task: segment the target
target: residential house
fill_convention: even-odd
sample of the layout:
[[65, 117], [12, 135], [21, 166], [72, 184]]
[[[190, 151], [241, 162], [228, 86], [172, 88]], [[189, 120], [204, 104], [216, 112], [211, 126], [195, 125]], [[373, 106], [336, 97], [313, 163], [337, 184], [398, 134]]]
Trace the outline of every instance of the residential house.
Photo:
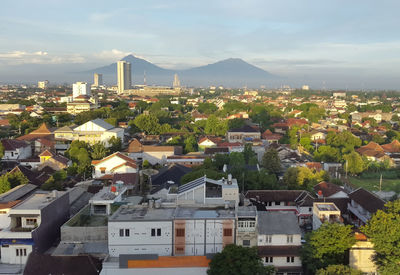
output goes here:
[[257, 228], [257, 210], [256, 206], [240, 206], [237, 208], [236, 219], [237, 228], [236, 233], [236, 244], [244, 246], [249, 247], [257, 246], [258, 242], [257, 235], [258, 235]]
[[348, 198], [348, 195], [343, 186], [340, 186], [329, 182], [323, 181], [313, 187], [313, 189], [318, 198]]
[[297, 218], [294, 213], [283, 211], [263, 211], [257, 213], [257, 222], [258, 240], [257, 244], [258, 248], [258, 254], [263, 261], [264, 265], [272, 265], [277, 269], [277, 273], [282, 274], [302, 274], [302, 265], [300, 257], [301, 241], [301, 231], [297, 222]]
[[143, 145], [138, 139], [134, 139], [129, 143], [128, 152], [128, 156], [138, 161], [143, 161], [147, 160], [151, 165], [159, 164], [163, 165], [167, 163], [167, 158], [171, 156], [180, 155], [182, 154], [182, 146], [165, 146], [147, 145]]
[[178, 155], [168, 156], [167, 159], [167, 163], [168, 165], [173, 164], [179, 164], [188, 167], [193, 167], [198, 166], [203, 164], [205, 159], [207, 156], [203, 154], [193, 153], [189, 153], [185, 155]]
[[9, 214], [11, 221], [8, 227], [0, 231], [1, 249], [1, 263], [12, 264], [25, 264], [30, 253], [34, 251], [41, 253], [46, 251], [60, 235], [60, 228], [63, 223], [69, 219], [69, 198], [68, 193], [55, 191], [48, 193], [38, 193], [33, 195], [11, 209], [10, 208]]
[[343, 220], [341, 216], [341, 212], [337, 206], [333, 203], [329, 202], [314, 202], [313, 207], [313, 230], [317, 230], [322, 224], [326, 222], [333, 223], [343, 223]]
[[279, 140], [284, 136], [279, 134], [273, 133], [268, 129], [262, 134], [262, 139], [267, 140], [269, 144], [274, 143], [279, 143]]
[[379, 123], [383, 121], [390, 121], [392, 117], [392, 113], [384, 113], [380, 110], [376, 110], [375, 112], [355, 112], [351, 113], [352, 119], [354, 121], [361, 122], [363, 118], [372, 118], [376, 120]]
[[378, 144], [372, 141], [367, 144], [355, 150], [361, 155], [364, 156], [368, 159], [372, 161], [380, 161], [378, 162], [389, 161], [390, 165], [394, 165], [394, 161], [386, 154], [384, 149]]
[[250, 126], [247, 125], [243, 126], [244, 127], [229, 130], [227, 133], [227, 138], [228, 142], [240, 142], [251, 141], [255, 139], [260, 139], [261, 135], [260, 131]]
[[215, 137], [204, 137], [199, 139], [198, 144], [199, 151], [204, 151], [206, 147], [207, 148], [210, 148], [217, 147], [217, 145], [220, 141], [221, 143], [221, 138]]
[[40, 171], [46, 167], [50, 167], [51, 169], [55, 171], [59, 171], [67, 168], [72, 165], [72, 161], [64, 156], [53, 153], [47, 150], [46, 150], [39, 155], [40, 161], [40, 165], [38, 166], [38, 170]]
[[50, 175], [43, 171], [39, 172], [38, 171], [34, 171], [22, 165], [17, 165], [19, 166], [14, 167], [9, 173], [21, 172], [28, 180], [28, 184], [29, 183], [40, 186], [42, 184], [47, 181], [50, 177]]
[[314, 141], [321, 140], [325, 140], [326, 136], [326, 134], [324, 132], [320, 131], [311, 131], [310, 134], [311, 140]]
[[373, 263], [373, 258], [375, 254], [374, 246], [367, 237], [367, 236], [360, 232], [355, 232], [356, 243], [350, 248], [349, 253], [349, 266], [354, 269], [356, 269], [366, 274], [377, 274], [377, 266]]
[[[17, 140], [21, 140], [29, 142], [31, 145], [33, 152], [38, 153], [43, 151], [43, 144], [46, 142], [42, 140], [46, 140], [50, 142], [54, 140], [54, 135], [53, 130], [51, 130], [44, 122], [39, 128], [26, 135], [21, 136], [17, 138]], [[36, 143], [37, 139], [38, 141], [40, 138], [41, 142]]]
[[2, 139], [1, 142], [4, 149], [4, 154], [2, 158], [4, 160], [17, 160], [24, 159], [28, 158], [32, 156], [32, 150], [30, 144], [25, 141], [21, 140], [11, 139]]
[[380, 210], [384, 209], [385, 202], [374, 194], [362, 188], [359, 188], [348, 194], [351, 201], [348, 205], [348, 210], [350, 214], [350, 222], [357, 226], [361, 226], [366, 224], [373, 214]]
[[100, 179], [111, 179], [113, 174], [124, 173], [137, 173], [138, 169], [137, 165], [135, 160], [119, 152], [117, 152], [100, 160], [92, 160], [92, 164], [94, 167], [93, 178]]

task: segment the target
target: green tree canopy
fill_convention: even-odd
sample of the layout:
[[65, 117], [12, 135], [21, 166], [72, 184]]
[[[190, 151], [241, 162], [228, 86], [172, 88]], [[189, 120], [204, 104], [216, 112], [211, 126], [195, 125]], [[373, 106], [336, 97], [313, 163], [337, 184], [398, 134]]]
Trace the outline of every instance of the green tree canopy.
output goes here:
[[392, 202], [387, 203], [384, 210], [378, 210], [361, 230], [369, 237], [374, 246], [375, 252], [374, 261], [378, 268], [379, 274], [385, 275], [400, 274], [400, 199]]
[[99, 142], [91, 146], [91, 158], [94, 160], [99, 160], [103, 158], [108, 154], [108, 150], [105, 146], [103, 142]]
[[320, 161], [327, 162], [339, 162], [340, 160], [340, 153], [338, 149], [334, 147], [332, 147], [328, 145], [323, 145], [319, 147], [318, 148], [318, 149], [314, 151], [314, 157], [315, 161], [322, 162]]
[[207, 120], [206, 122], [205, 129], [205, 133], [208, 135], [214, 135], [221, 136], [225, 136], [226, 133], [228, 129], [228, 126], [227, 121], [223, 121], [219, 119], [214, 115], [210, 115]]
[[155, 115], [151, 114], [147, 115], [143, 114], [141, 114], [134, 119], [134, 123], [139, 129], [143, 131], [147, 134], [158, 134], [160, 130], [160, 126], [158, 118]]
[[273, 148], [269, 148], [264, 154], [262, 160], [262, 166], [266, 169], [268, 173], [279, 173], [281, 170], [281, 163], [278, 154], [277, 150]]
[[348, 267], [350, 266], [342, 265], [329, 265], [329, 266], [323, 269], [319, 269], [316, 274], [317, 275], [362, 275], [362, 272], [358, 270]]
[[343, 225], [336, 223], [324, 223], [320, 228], [306, 235], [306, 242], [301, 251], [301, 257], [303, 265], [306, 267], [307, 271], [313, 274], [319, 269], [325, 268], [331, 265], [339, 265], [346, 264], [346, 254], [355, 242], [356, 241], [352, 232], [352, 228], [348, 225]]
[[364, 171], [366, 167], [366, 164], [363, 159], [357, 152], [354, 151], [348, 154], [343, 157], [346, 162], [344, 165], [345, 170], [347, 170], [347, 172], [356, 175], [354, 174], [358, 174]]
[[213, 258], [209, 265], [209, 269], [207, 271], [207, 275], [230, 275], [234, 274], [239, 275], [270, 275], [274, 274], [274, 267], [265, 267], [257, 253], [257, 247], [248, 248], [231, 244], [224, 247], [222, 252], [216, 254]]

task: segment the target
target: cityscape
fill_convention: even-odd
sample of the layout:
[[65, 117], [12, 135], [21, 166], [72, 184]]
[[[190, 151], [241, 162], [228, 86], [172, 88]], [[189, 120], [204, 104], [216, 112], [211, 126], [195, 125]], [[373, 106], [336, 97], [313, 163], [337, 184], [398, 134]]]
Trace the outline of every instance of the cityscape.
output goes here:
[[[344, 4], [313, 1], [251, 1], [247, 3], [221, 1], [199, 3], [178, 1], [169, 4], [159, 1], [136, 4], [99, 2], [96, 8], [88, 3], [39, 1], [34, 5], [28, 1], [17, 3], [6, 1], [0, 50], [0, 274], [102, 274], [178, 274], [355, 275], [400, 275], [400, 114], [399, 47], [394, 32], [399, 20], [396, 12], [400, 5], [394, 1], [387, 1], [386, 5], [372, 1], [356, 1]], [[329, 9], [337, 20], [325, 17]], [[73, 13], [78, 4], [82, 8]], [[42, 16], [35, 14], [40, 8]]]

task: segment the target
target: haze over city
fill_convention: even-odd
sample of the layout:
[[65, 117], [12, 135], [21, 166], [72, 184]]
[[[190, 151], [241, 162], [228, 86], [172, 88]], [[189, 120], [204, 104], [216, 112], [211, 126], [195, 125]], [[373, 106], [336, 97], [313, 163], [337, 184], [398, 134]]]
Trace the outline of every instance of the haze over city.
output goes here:
[[266, 85], [277, 86], [285, 84], [296, 86], [307, 84], [315, 88], [340, 89], [395, 89], [399, 87], [400, 44], [398, 34], [400, 2], [396, 1], [246, 1], [245, 5], [240, 1], [150, 1], [130, 3], [123, 1], [98, 1], [94, 4], [80, 1], [4, 1], [2, 7], [0, 45], [0, 82], [35, 82], [39, 78], [61, 83], [67, 81], [79, 80], [79, 72], [111, 64], [130, 54], [144, 59], [163, 68], [178, 70], [201, 66], [230, 58], [240, 58], [280, 78], [275, 81], [266, 81]]

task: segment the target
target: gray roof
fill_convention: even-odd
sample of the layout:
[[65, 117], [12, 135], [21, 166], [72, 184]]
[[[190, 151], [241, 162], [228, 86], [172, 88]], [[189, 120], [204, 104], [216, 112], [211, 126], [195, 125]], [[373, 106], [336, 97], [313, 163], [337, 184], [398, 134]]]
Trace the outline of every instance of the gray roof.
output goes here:
[[257, 213], [257, 209], [256, 206], [239, 206], [237, 209], [237, 216], [240, 217], [256, 217]]
[[286, 235], [301, 234], [296, 215], [290, 211], [263, 211], [258, 213], [258, 233], [261, 234], [266, 235], [281, 234]]
[[27, 184], [17, 186], [10, 190], [0, 195], [0, 203], [4, 203], [12, 201], [18, 200], [26, 196], [35, 190], [37, 187], [36, 185], [30, 184], [29, 183]]
[[99, 118], [97, 118], [91, 121], [91, 122], [107, 130], [114, 128], [115, 127], [110, 124]]
[[179, 186], [178, 191], [179, 194], [194, 188], [203, 185], [206, 181], [206, 176], [199, 178], [192, 181], [183, 185]]

